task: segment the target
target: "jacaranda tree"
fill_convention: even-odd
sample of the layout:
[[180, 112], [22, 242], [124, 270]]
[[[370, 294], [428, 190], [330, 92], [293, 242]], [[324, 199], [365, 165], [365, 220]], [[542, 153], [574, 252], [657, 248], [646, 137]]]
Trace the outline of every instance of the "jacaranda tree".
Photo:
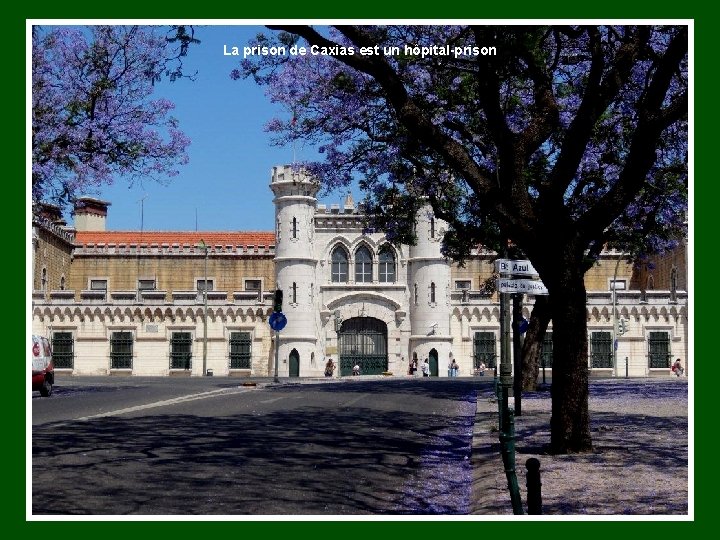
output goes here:
[[607, 245], [635, 253], [661, 250], [683, 235], [687, 204], [688, 29], [684, 26], [340, 26], [320, 29], [307, 26], [272, 26], [274, 32], [258, 36], [256, 46], [232, 76], [251, 76], [266, 87], [272, 100], [287, 105], [289, 116], [269, 123], [280, 145], [300, 138], [317, 144], [325, 159], [303, 165], [327, 187], [338, 188], [358, 179], [367, 192], [374, 223], [393, 241], [413, 241], [411, 225], [421, 196], [430, 202], [435, 214], [449, 223], [443, 250], [454, 259], [466, 259], [478, 245], [503, 246], [509, 242], [530, 259], [548, 289], [553, 331], [553, 366], [551, 450], [557, 453], [591, 451], [588, 406], [588, 356], [584, 275]]
[[34, 27], [32, 34], [32, 201], [53, 202], [62, 206], [87, 189], [112, 182], [114, 175], [159, 180], [177, 175], [177, 166], [189, 161], [185, 152], [190, 141], [178, 128], [178, 122], [170, 115], [174, 105], [166, 99], [152, 99], [153, 85], [164, 76], [174, 79], [182, 75], [182, 59], [191, 43], [198, 43], [187, 27], [92, 26], [87, 28], [69, 27]]

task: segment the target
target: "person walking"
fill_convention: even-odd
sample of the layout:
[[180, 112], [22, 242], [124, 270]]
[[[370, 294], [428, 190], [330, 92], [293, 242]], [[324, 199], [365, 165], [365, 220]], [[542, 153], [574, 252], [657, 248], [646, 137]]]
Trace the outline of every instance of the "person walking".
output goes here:
[[681, 360], [680, 358], [677, 358], [675, 362], [671, 368], [671, 370], [677, 377], [681, 377], [684, 373], [684, 368], [682, 367]]
[[329, 357], [325, 367], [325, 371], [324, 373], [326, 377], [332, 377], [334, 372], [335, 366], [335, 365], [331, 357]]
[[427, 358], [425, 358], [421, 367], [421, 372], [422, 370], [423, 377], [429, 377], [430, 371], [430, 369], [429, 362]]

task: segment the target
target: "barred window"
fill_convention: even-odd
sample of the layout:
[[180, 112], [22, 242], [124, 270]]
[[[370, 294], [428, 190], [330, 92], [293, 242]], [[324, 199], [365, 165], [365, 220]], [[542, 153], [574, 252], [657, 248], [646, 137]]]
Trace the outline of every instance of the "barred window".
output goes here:
[[553, 358], [553, 349], [552, 332], [546, 332], [543, 341], [540, 355], [541, 367], [552, 368]]
[[293, 217], [292, 222], [292, 238], [297, 238], [298, 228], [297, 218], [295, 217]]
[[492, 332], [475, 332], [473, 342], [473, 348], [474, 368], [478, 368], [482, 361], [488, 369], [492, 369], [496, 367], [496, 359], [497, 355], [496, 350], [496, 343], [495, 334]]
[[72, 369], [74, 365], [74, 342], [72, 332], [54, 332], [52, 340], [52, 357], [55, 368], [62, 369]]
[[170, 369], [181, 369], [190, 370], [192, 367], [192, 336], [190, 332], [173, 332], [171, 337], [170, 348]]
[[132, 332], [126, 331], [111, 332], [110, 345], [110, 357], [111, 369], [132, 369], [133, 349], [133, 337]]
[[331, 275], [332, 282], [337, 282], [346, 283], [348, 280], [348, 256], [346, 251], [342, 247], [338, 246], [333, 250], [331, 258], [332, 260]]
[[652, 331], [648, 333], [648, 345], [649, 367], [652, 368], [669, 368], [671, 364], [670, 337], [668, 332], [661, 331]]
[[141, 290], [155, 290], [156, 288], [156, 283], [154, 279], [142, 279], [138, 280], [138, 289]]
[[598, 332], [592, 332], [590, 342], [590, 352], [591, 368], [613, 368], [613, 362], [612, 334], [609, 332], [600, 331]]
[[436, 303], [436, 286], [434, 282], [431, 282], [430, 289], [430, 303], [432, 303], [432, 304]]
[[230, 369], [251, 369], [251, 336], [250, 332], [230, 332], [229, 349]]

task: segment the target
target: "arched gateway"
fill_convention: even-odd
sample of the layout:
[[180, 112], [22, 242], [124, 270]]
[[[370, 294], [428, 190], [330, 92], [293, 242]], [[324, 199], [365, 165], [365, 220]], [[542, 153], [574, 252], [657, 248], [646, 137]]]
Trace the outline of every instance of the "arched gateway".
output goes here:
[[353, 366], [357, 363], [360, 367], [361, 375], [374, 374], [380, 374], [388, 369], [387, 338], [387, 325], [383, 321], [370, 317], [357, 317], [343, 321], [338, 337], [338, 345], [341, 376], [351, 375]]

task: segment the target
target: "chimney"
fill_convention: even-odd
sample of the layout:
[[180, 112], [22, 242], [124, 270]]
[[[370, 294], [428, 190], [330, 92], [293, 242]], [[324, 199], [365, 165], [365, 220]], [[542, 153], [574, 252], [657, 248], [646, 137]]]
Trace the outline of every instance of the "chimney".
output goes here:
[[106, 231], [107, 208], [111, 203], [90, 197], [81, 197], [76, 200], [73, 213], [75, 226], [76, 231]]

